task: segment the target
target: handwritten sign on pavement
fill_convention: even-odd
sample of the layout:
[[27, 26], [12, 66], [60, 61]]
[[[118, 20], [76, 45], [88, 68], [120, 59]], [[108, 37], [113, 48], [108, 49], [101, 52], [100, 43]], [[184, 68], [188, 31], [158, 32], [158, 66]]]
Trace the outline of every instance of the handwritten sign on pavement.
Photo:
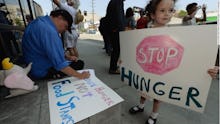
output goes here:
[[73, 124], [85, 119], [96, 114], [109, 108], [123, 101], [124, 100], [95, 76], [94, 70], [87, 70], [89, 71], [91, 75], [89, 79], [81, 80], [77, 79], [73, 77], [70, 77], [58, 80], [48, 82], [49, 105], [50, 111], [50, 116], [51, 124]]

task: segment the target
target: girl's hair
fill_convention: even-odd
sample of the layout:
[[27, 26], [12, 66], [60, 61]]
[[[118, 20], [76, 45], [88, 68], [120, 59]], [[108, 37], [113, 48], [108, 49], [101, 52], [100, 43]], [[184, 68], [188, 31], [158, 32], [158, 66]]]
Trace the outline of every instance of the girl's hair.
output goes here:
[[130, 7], [126, 10], [126, 18], [128, 18], [134, 15], [133, 9]]
[[[147, 13], [151, 14], [155, 14], [158, 4], [163, 0], [150, 0], [148, 4], [146, 5], [145, 10]], [[173, 0], [174, 2], [174, 3], [178, 0]]]

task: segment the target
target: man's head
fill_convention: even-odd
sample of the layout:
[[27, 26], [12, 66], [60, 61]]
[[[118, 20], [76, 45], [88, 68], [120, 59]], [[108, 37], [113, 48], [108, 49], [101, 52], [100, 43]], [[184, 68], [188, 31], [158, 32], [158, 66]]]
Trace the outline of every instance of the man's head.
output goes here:
[[56, 27], [58, 32], [61, 33], [67, 30], [70, 32], [71, 32], [71, 26], [73, 22], [72, 16], [65, 10], [59, 9], [60, 10], [55, 10], [50, 13], [50, 15]]
[[198, 9], [200, 8], [197, 6], [199, 4], [195, 3], [191, 3], [189, 4], [188, 4], [186, 8], [188, 15], [192, 14], [194, 12]]

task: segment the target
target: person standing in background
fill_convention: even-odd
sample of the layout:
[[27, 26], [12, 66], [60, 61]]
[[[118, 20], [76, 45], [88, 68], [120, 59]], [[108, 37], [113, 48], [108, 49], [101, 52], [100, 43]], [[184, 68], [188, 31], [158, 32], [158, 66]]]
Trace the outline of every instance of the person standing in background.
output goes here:
[[206, 5], [203, 5], [202, 8], [203, 16], [202, 20], [201, 18], [196, 18], [195, 16], [197, 13], [200, 8], [201, 10], [201, 6], [196, 6], [199, 4], [195, 3], [190, 3], [192, 4], [188, 4], [186, 8], [187, 14], [183, 19], [182, 22], [183, 25], [197, 25], [198, 22], [202, 22], [206, 21]]
[[144, 16], [146, 15], [144, 11], [145, 10], [140, 10], [140, 17], [137, 22], [136, 28], [139, 29], [147, 28], [147, 24], [149, 20], [148, 16]]
[[136, 22], [134, 18], [134, 13], [132, 8], [130, 7], [126, 10], [125, 21], [125, 27], [126, 29], [124, 30], [134, 30], [136, 26]]
[[[73, 19], [73, 23], [71, 27], [71, 32], [67, 31], [64, 34], [64, 42], [65, 46], [67, 49], [67, 55], [66, 53], [67, 59], [74, 61], [76, 61], [77, 60], [79, 56], [78, 51], [76, 46], [77, 44], [77, 42], [79, 35], [76, 29], [77, 28], [76, 19], [78, 9], [80, 4], [79, 0], [67, 0], [67, 2], [65, 3], [60, 2], [60, 0], [53, 0], [53, 1], [58, 7], [67, 11], [70, 13]], [[81, 64], [82, 63], [84, 62], [80, 60]]]
[[108, 26], [106, 17], [104, 17], [100, 19], [100, 21], [99, 30], [103, 38], [104, 42], [104, 48], [106, 52], [110, 57], [111, 54], [112, 49], [111, 51], [112, 48], [111, 47], [111, 43], [110, 39]]
[[120, 52], [119, 36], [119, 32], [125, 30], [125, 26], [124, 24], [125, 20], [124, 15], [124, 1], [126, 0], [110, 0], [110, 1], [107, 8], [106, 17], [108, 22], [110, 35], [110, 39], [112, 43], [112, 48], [113, 50], [111, 54], [110, 66], [109, 70], [109, 74], [120, 74], [120, 70], [119, 72], [117, 64], [119, 58]]

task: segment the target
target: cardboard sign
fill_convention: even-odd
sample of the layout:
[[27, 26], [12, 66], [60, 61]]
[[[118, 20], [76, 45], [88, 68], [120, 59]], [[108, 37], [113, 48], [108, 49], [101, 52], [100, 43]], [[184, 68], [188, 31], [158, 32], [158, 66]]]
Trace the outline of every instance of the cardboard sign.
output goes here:
[[93, 70], [89, 70], [90, 74], [91, 75], [89, 79], [81, 80], [71, 77], [59, 80], [48, 82], [49, 105], [50, 111], [50, 116], [51, 124], [73, 124], [94, 115], [111, 107], [123, 101], [123, 99], [96, 77], [94, 72]]
[[211, 81], [211, 77], [207, 74], [207, 70], [214, 67], [217, 53], [217, 25], [207, 25], [205, 26], [193, 26], [171, 27], [137, 30], [122, 32], [120, 34], [121, 60], [122, 60], [121, 69], [121, 80], [125, 82], [130, 86], [144, 92], [149, 96], [162, 101], [186, 108], [199, 112], [203, 112], [205, 107]]

